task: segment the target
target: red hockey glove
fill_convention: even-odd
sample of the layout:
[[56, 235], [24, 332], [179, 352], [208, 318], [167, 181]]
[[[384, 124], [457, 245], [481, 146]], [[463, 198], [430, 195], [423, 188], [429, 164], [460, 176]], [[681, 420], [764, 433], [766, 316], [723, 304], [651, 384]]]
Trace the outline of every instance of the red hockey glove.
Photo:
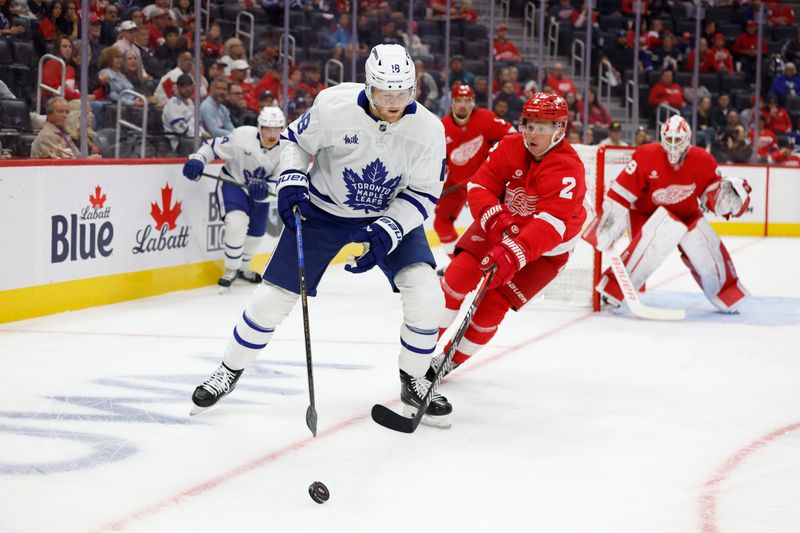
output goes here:
[[480, 224], [492, 244], [497, 244], [501, 242], [505, 236], [516, 237], [519, 233], [519, 228], [516, 224], [511, 214], [505, 205], [497, 204], [485, 210], [480, 219]]
[[481, 267], [484, 271], [496, 266], [496, 273], [489, 287], [491, 289], [504, 285], [513, 279], [513, 277], [527, 264], [527, 252], [522, 244], [507, 237], [497, 245], [493, 247], [481, 261]]

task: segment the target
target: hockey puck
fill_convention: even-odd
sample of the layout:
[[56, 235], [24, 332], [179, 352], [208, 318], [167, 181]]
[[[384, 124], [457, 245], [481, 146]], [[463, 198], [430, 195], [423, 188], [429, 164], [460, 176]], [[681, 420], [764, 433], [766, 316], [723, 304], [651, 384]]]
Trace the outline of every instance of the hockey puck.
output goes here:
[[323, 483], [319, 481], [315, 481], [308, 487], [309, 494], [312, 500], [319, 504], [325, 503], [330, 497], [330, 493], [327, 487]]

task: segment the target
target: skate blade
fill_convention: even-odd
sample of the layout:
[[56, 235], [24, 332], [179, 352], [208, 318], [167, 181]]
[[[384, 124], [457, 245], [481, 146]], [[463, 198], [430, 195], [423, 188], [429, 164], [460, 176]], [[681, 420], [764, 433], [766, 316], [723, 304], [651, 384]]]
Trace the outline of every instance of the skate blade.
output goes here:
[[223, 287], [225, 286], [220, 286], [218, 287], [219, 291], [219, 294], [222, 295], [229, 293], [231, 290], [231, 286]]
[[[433, 416], [425, 414], [420, 421], [420, 424], [439, 429], [450, 429], [452, 426], [449, 415], [441, 416]], [[406, 404], [403, 404], [403, 413], [406, 418], [414, 418], [417, 412], [417, 408]]]
[[195, 405], [194, 404], [192, 408], [190, 411], [189, 415], [192, 416], [196, 415], [205, 411], [211, 407], [202, 407]]

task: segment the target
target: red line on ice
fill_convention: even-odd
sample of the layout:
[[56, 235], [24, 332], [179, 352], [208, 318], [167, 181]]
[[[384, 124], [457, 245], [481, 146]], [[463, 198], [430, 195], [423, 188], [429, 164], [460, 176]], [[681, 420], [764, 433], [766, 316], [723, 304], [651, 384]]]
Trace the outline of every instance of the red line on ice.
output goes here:
[[[315, 441], [330, 436], [365, 420], [371, 420], [370, 415], [366, 413], [351, 418], [319, 432], [316, 439], [310, 436], [278, 450], [244, 464], [236, 468], [174, 495], [143, 508], [117, 521], [105, 524], [95, 531], [101, 532], [112, 531], [121, 531], [134, 522], [156, 514], [172, 506], [177, 505], [189, 498], [201, 495], [240, 476], [301, 449]], [[463, 369], [465, 373], [503, 357], [515, 351], [528, 346], [560, 332], [569, 327], [594, 315], [590, 312], [544, 332], [524, 342], [506, 348], [499, 352], [468, 366]]]

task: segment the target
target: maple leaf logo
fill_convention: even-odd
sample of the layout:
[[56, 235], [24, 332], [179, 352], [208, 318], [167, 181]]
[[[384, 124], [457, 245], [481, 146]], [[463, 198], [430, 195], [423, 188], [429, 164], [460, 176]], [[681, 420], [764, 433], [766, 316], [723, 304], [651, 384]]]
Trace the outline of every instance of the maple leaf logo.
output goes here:
[[244, 169], [243, 172], [245, 179], [246, 183], [250, 183], [252, 181], [263, 181], [267, 179], [266, 168], [259, 166], [251, 172], [247, 169]]
[[91, 205], [93, 209], [102, 209], [107, 198], [107, 196], [101, 192], [103, 191], [98, 184], [95, 188], [95, 192], [94, 195], [90, 195], [89, 198]]
[[176, 226], [176, 220], [182, 211], [181, 202], [177, 202], [171, 206], [173, 189], [167, 184], [161, 191], [163, 209], [155, 202], [151, 203], [151, 215], [156, 222], [155, 226], [156, 230], [161, 230], [164, 224], [168, 224], [168, 230], [173, 230]]
[[361, 175], [346, 167], [343, 171], [343, 178], [348, 191], [345, 204], [354, 210], [364, 210], [365, 214], [371, 211], [376, 212], [384, 211], [388, 206], [395, 189], [401, 180], [401, 175], [387, 180], [388, 172], [381, 160], [377, 158], [362, 169]]

